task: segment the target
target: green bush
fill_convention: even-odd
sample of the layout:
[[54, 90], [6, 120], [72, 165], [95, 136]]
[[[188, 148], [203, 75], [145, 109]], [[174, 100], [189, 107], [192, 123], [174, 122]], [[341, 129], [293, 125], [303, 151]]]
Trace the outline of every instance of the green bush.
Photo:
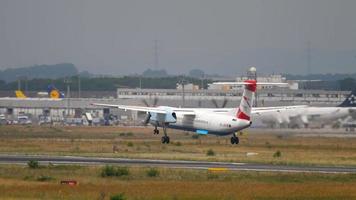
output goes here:
[[49, 176], [44, 176], [42, 175], [38, 177], [37, 180], [37, 181], [41, 181], [41, 182], [53, 180], [53, 177]]
[[110, 200], [125, 200], [126, 198], [123, 193], [119, 193], [121, 194], [117, 194], [110, 197]]
[[103, 168], [101, 174], [102, 177], [111, 176], [115, 176], [115, 168], [112, 166], [108, 165], [104, 167]]
[[34, 169], [39, 168], [39, 164], [38, 161], [34, 160], [29, 160], [27, 164], [29, 168]]
[[150, 177], [155, 177], [159, 176], [159, 171], [158, 170], [154, 168], [150, 168], [150, 169], [146, 171], [147, 176]]
[[126, 167], [116, 167], [108, 165], [104, 167], [103, 167], [101, 172], [101, 176], [103, 177], [120, 176], [124, 176], [129, 175], [129, 169]]
[[126, 167], [117, 167], [116, 170], [116, 176], [125, 176], [129, 175], [129, 169]]
[[209, 149], [206, 154], [208, 156], [214, 156], [215, 154], [215, 152], [211, 149]]
[[274, 158], [281, 157], [282, 155], [280, 151], [278, 151], [280, 150], [276, 151], [273, 155]]
[[220, 177], [216, 174], [212, 173], [208, 173], [207, 179], [208, 177], [209, 181], [211, 179], [217, 179]]
[[133, 147], [134, 146], [132, 142], [128, 142], [127, 146], [129, 147]]

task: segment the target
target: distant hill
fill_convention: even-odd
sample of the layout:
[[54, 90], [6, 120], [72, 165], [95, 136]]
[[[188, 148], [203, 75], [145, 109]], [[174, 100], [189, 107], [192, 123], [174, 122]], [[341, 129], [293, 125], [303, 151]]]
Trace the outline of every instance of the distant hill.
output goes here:
[[38, 65], [27, 67], [15, 68], [11, 68], [0, 71], [0, 80], [3, 80], [7, 82], [11, 82], [16, 80], [20, 78], [23, 79], [25, 78], [29, 80], [31, 79], [40, 78], [55, 79], [64, 77], [73, 76], [78, 74], [78, 70], [77, 69], [73, 64], [69, 63], [61, 63], [63, 64], [47, 65]]

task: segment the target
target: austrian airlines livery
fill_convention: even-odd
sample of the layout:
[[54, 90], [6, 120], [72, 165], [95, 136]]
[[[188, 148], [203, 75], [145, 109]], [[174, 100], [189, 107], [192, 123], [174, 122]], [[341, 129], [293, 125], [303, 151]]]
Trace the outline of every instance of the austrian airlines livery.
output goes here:
[[[201, 134], [212, 134], [222, 136], [231, 134], [231, 144], [238, 144], [239, 140], [237, 132], [250, 127], [252, 123], [251, 116], [254, 112], [258, 113], [273, 112], [277, 112], [275, 108], [267, 109], [267, 108], [252, 110], [252, 102], [258, 85], [271, 85], [271, 83], [257, 83], [255, 80], [247, 80], [243, 82], [230, 82], [216, 83], [214, 84], [235, 85], [244, 85], [244, 89], [242, 98], [240, 104], [237, 108], [224, 109], [193, 108], [182, 108], [162, 106], [154, 107], [129, 106], [125, 105], [117, 105], [93, 103], [92, 105], [116, 108], [126, 110], [139, 111], [148, 113], [145, 119], [145, 123], [150, 123], [155, 127], [154, 134], [159, 134], [158, 126], [163, 128], [164, 135], [161, 140], [162, 143], [169, 143], [170, 140], [167, 134], [167, 128], [191, 131]], [[290, 107], [279, 107], [278, 110], [287, 109]], [[279, 85], [284, 83], [272, 83], [274, 85]]]

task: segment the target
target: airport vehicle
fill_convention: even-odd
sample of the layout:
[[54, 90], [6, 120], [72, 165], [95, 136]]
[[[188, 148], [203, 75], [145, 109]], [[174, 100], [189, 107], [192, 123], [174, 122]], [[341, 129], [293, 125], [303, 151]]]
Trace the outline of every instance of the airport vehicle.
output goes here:
[[145, 106], [147, 107], [139, 106], [117, 105], [93, 103], [93, 105], [99, 106], [116, 108], [126, 110], [145, 112], [147, 113], [144, 123], [146, 124], [151, 123], [154, 127], [154, 134], [159, 134], [158, 126], [163, 128], [164, 135], [161, 140], [162, 143], [169, 143], [170, 140], [167, 134], [167, 128], [177, 129], [195, 132], [199, 134], [212, 134], [222, 136], [232, 134], [231, 141], [232, 144], [239, 144], [238, 132], [251, 126], [252, 122], [251, 118], [251, 114], [258, 113], [265, 113], [276, 112], [282, 109], [287, 109], [290, 107], [279, 107], [265, 108], [256, 110], [252, 110], [252, 104], [254, 95], [258, 84], [261, 85], [272, 84], [277, 85], [280, 83], [258, 83], [254, 80], [247, 80], [243, 82], [231, 82], [215, 83], [217, 84], [232, 85], [236, 84], [240, 85], [244, 85], [244, 89], [242, 98], [240, 104], [237, 108], [221, 109], [189, 108], [182, 108], [163, 106], [153, 107]]
[[8, 124], [8, 120], [7, 122], [6, 117], [4, 114], [0, 114], [0, 125], [4, 125]]
[[32, 122], [28, 116], [24, 115], [19, 115], [17, 118], [17, 124], [26, 125], [32, 124]]
[[271, 113], [267, 115], [263, 114], [256, 116], [261, 122], [269, 125], [273, 127], [291, 127], [293, 128], [308, 127], [310, 123], [321, 123], [325, 124], [329, 123], [351, 116], [356, 117], [356, 91], [353, 91], [340, 105], [332, 107], [326, 107], [304, 106], [297, 107], [294, 109], [284, 109], [278, 112]]

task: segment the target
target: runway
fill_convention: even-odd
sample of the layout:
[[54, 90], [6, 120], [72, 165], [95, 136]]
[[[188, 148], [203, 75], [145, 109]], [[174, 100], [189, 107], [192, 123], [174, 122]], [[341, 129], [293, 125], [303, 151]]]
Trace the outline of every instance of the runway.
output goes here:
[[218, 162], [196, 161], [167, 160], [138, 159], [114, 158], [87, 157], [67, 156], [57, 156], [35, 155], [14, 155], [0, 154], [0, 164], [25, 164], [30, 160], [35, 160], [43, 164], [49, 164], [47, 163], [57, 164], [90, 165], [113, 165], [134, 166], [157, 167], [174, 168], [197, 169], [205, 170], [214, 169], [220, 170], [219, 169], [239, 171], [250, 171], [273, 172], [317, 173], [356, 173], [356, 167], [347, 167], [325, 166], [302, 166], [280, 165], [267, 164], [247, 163], [238, 163]]

